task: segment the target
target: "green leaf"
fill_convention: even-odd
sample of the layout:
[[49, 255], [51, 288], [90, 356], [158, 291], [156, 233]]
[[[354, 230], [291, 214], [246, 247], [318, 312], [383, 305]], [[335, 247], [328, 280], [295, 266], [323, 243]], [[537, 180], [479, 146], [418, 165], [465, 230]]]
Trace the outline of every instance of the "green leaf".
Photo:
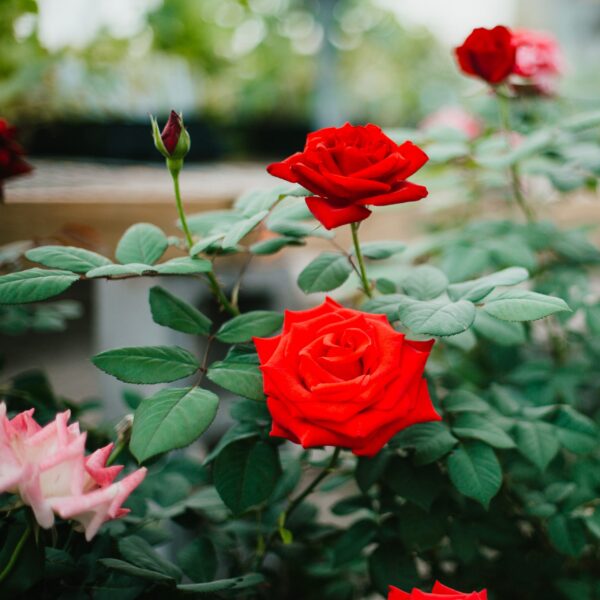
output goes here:
[[559, 551], [568, 556], [575, 557], [579, 556], [583, 550], [586, 543], [585, 531], [583, 525], [579, 519], [573, 519], [561, 514], [557, 514], [548, 520], [548, 534], [551, 542]]
[[400, 284], [406, 294], [419, 300], [431, 300], [441, 295], [446, 289], [448, 285], [448, 280], [445, 274], [437, 268], [427, 265], [421, 265], [411, 270], [407, 277], [402, 280]]
[[414, 559], [409, 553], [403, 552], [398, 552], [398, 543], [396, 539], [379, 545], [369, 558], [369, 574], [374, 586], [382, 596], [387, 597], [390, 584], [404, 589], [409, 589], [422, 583], [415, 566]]
[[252, 254], [259, 255], [268, 255], [276, 253], [285, 246], [295, 246], [304, 245], [304, 242], [293, 237], [285, 236], [278, 236], [259, 242], [253, 244], [248, 248]]
[[265, 399], [263, 388], [263, 382], [262, 375], [257, 365], [229, 360], [213, 362], [207, 373], [207, 377], [212, 381], [227, 390], [253, 400], [262, 401]]
[[355, 471], [355, 476], [358, 486], [365, 495], [371, 487], [380, 479], [384, 472], [391, 456], [389, 453], [382, 451], [371, 458], [363, 457], [359, 457]]
[[479, 278], [464, 282], [451, 284], [448, 288], [448, 295], [453, 300], [465, 299], [474, 302], [478, 302], [494, 290], [498, 286], [508, 286], [515, 285], [529, 279], [529, 274], [527, 270], [521, 267], [511, 267]]
[[129, 227], [119, 241], [116, 248], [115, 255], [118, 261], [123, 264], [132, 263], [154, 264], [164, 253], [168, 246], [168, 240], [162, 230], [154, 225], [146, 223], [138, 223]]
[[182, 577], [182, 573], [178, 567], [158, 554], [147, 541], [138, 536], [129, 536], [118, 541], [119, 550], [124, 559], [137, 567], [161, 573], [176, 581], [180, 581]]
[[375, 282], [375, 288], [383, 294], [392, 294], [397, 291], [396, 284], [389, 279], [385, 278], [378, 278]]
[[556, 434], [561, 444], [570, 451], [577, 454], [585, 454], [597, 447], [599, 434], [598, 429], [594, 422], [587, 417], [568, 406], [560, 406], [554, 419], [553, 424], [556, 428]]
[[477, 311], [473, 325], [475, 332], [489, 340], [501, 346], [512, 346], [521, 345], [526, 342], [526, 334], [524, 326], [521, 322], [509, 321], [504, 321], [490, 315], [482, 311]]
[[115, 570], [133, 577], [145, 580], [174, 583], [174, 578], [154, 570], [138, 567], [128, 562], [117, 559], [109, 558], [101, 558], [98, 562], [107, 568]]
[[321, 254], [306, 267], [300, 274], [298, 278], [298, 286], [306, 293], [329, 291], [335, 289], [344, 283], [352, 272], [352, 268], [348, 259], [344, 254], [326, 252]]
[[390, 322], [396, 321], [399, 319], [398, 312], [399, 304], [404, 300], [405, 296], [398, 294], [389, 294], [381, 297], [369, 300], [362, 305], [361, 309], [366, 312], [373, 313], [385, 314]]
[[225, 233], [218, 233], [205, 237], [197, 242], [193, 245], [189, 252], [190, 256], [195, 257], [196, 255], [209, 249], [212, 245], [221, 240], [225, 237]]
[[570, 311], [569, 307], [562, 299], [526, 290], [507, 290], [487, 299], [482, 310], [499, 319], [509, 321], [529, 321], [536, 320], [561, 311]]
[[446, 412], [461, 413], [461, 412], [484, 413], [489, 411], [489, 405], [477, 395], [467, 390], [459, 390], [452, 391], [442, 402], [443, 407]]
[[349, 528], [345, 530], [332, 546], [334, 568], [344, 564], [358, 557], [366, 546], [373, 541], [377, 532], [377, 527], [375, 522], [371, 519], [363, 519], [352, 524]]
[[384, 476], [383, 481], [393, 492], [424, 510], [429, 511], [433, 502], [439, 495], [442, 489], [442, 481], [437, 465], [415, 466], [406, 459], [395, 456], [389, 463]]
[[505, 449], [515, 447], [515, 443], [509, 435], [502, 429], [487, 418], [483, 416], [471, 413], [461, 413], [456, 420], [452, 428], [453, 433], [460, 438], [474, 439], [482, 441], [494, 447]]
[[254, 337], [261, 337], [269, 335], [280, 329], [283, 323], [283, 315], [277, 312], [262, 310], [256, 310], [240, 315], [228, 321], [221, 326], [216, 335], [217, 339], [223, 342], [230, 343], [237, 343], [249, 341]]
[[419, 301], [404, 296], [398, 307], [398, 315], [403, 324], [415, 333], [439, 336], [448, 336], [457, 334], [468, 329], [474, 321], [475, 315], [475, 306], [470, 302], [463, 300], [454, 303], [449, 303], [442, 301]]
[[195, 387], [190, 388], [167, 388], [144, 400], [136, 410], [135, 415], [130, 446], [131, 451], [140, 463], [153, 456], [189, 445], [199, 437], [211, 424], [217, 413], [219, 399], [213, 392]]
[[204, 583], [182, 584], [178, 585], [177, 589], [183, 592], [188, 592], [196, 594], [211, 594], [215, 592], [245, 589], [256, 586], [264, 581], [264, 575], [257, 573], [250, 573], [243, 576], [235, 578], [225, 579]]
[[502, 483], [502, 471], [496, 455], [491, 447], [479, 441], [463, 443], [450, 455], [447, 462], [449, 475], [453, 484], [460, 493], [479, 502], [487, 509], [491, 499], [498, 493]]
[[92, 361], [98, 368], [122, 381], [129, 383], [144, 384], [165, 383], [177, 380], [191, 375], [199, 369], [199, 365], [196, 359], [188, 350], [175, 346], [151, 346], [149, 347], [126, 347], [103, 352], [93, 357]]
[[194, 582], [208, 582], [215, 576], [218, 566], [217, 556], [214, 544], [206, 535], [195, 539], [181, 550], [177, 554], [178, 563], [186, 575]]
[[518, 449], [524, 457], [535, 465], [542, 471], [544, 471], [559, 451], [560, 447], [555, 428], [550, 424], [540, 421], [535, 421], [529, 422], [523, 421], [516, 424], [514, 431]]
[[253, 230], [268, 214], [269, 210], [263, 210], [254, 215], [234, 224], [227, 232], [221, 244], [224, 249], [229, 248], [235, 248], [240, 240]]
[[165, 275], [184, 275], [210, 272], [212, 269], [212, 263], [206, 259], [187, 257], [178, 257], [154, 266], [153, 269], [157, 273]]
[[61, 293], [70, 287], [80, 277], [68, 271], [33, 268], [23, 271], [0, 276], [0, 304], [17, 304], [41, 301]]
[[395, 254], [402, 252], [406, 247], [406, 245], [400, 242], [394, 241], [377, 241], [375, 242], [370, 242], [361, 244], [361, 251], [364, 257], [374, 260], [386, 259]]
[[90, 279], [102, 277], [116, 277], [141, 276], [145, 274], [152, 274], [156, 272], [154, 266], [141, 263], [130, 263], [125, 265], [117, 264], [111, 264], [94, 268], [86, 273], [86, 278]]
[[68, 270], [77, 273], [85, 273], [93, 268], [106, 265], [111, 264], [110, 260], [103, 256], [94, 252], [81, 248], [66, 246], [54, 246], [49, 245], [35, 248], [26, 252], [27, 259], [51, 268]]
[[224, 448], [233, 443], [240, 440], [259, 437], [261, 432], [255, 423], [246, 423], [238, 423], [228, 429], [225, 434], [221, 437], [216, 445], [206, 457], [203, 464], [207, 464], [213, 461], [220, 453]]
[[194, 335], [208, 335], [212, 326], [212, 322], [198, 310], [186, 302], [178, 298], [160, 286], [154, 286], [149, 293], [149, 301], [153, 320], [157, 323], [175, 330]]
[[569, 117], [561, 122], [560, 126], [564, 129], [575, 132], [580, 131], [600, 125], [600, 111], [594, 110], [596, 111], [591, 111], [577, 114]]
[[324, 229], [319, 225], [313, 222], [307, 223], [272, 216], [267, 223], [269, 230], [275, 233], [286, 236], [300, 238], [311, 236], [329, 239], [334, 238], [334, 233]]
[[415, 465], [426, 465], [436, 461], [451, 451], [458, 441], [450, 432], [445, 424], [438, 422], [430, 422], [413, 425], [404, 430], [394, 438], [393, 445], [397, 447], [407, 447], [415, 449], [414, 459]]
[[214, 484], [222, 500], [234, 514], [241, 514], [264, 503], [273, 492], [278, 479], [281, 474], [281, 468], [277, 451], [266, 442], [251, 440], [240, 440], [229, 445], [220, 452], [214, 464], [213, 471]]
[[283, 197], [284, 197], [294, 190], [285, 184], [268, 189], [251, 189], [235, 200], [234, 209], [241, 212], [246, 217], [250, 217], [262, 211], [268, 212]]

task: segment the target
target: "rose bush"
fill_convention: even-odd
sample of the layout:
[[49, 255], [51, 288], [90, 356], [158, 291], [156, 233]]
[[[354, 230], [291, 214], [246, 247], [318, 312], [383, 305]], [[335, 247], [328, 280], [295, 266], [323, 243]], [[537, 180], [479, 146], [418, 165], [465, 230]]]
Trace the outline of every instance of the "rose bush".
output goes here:
[[305, 311], [286, 311], [282, 334], [273, 338], [255, 338], [263, 379], [268, 408], [273, 420], [271, 435], [288, 439], [306, 448], [331, 445], [351, 449], [355, 455], [373, 456], [399, 431], [416, 423], [440, 420], [431, 402], [423, 372], [433, 341], [423, 342], [411, 341], [391, 327], [385, 315], [373, 315], [345, 308], [328, 297], [322, 305]]
[[[245, 193], [229, 209], [186, 215], [179, 185], [187, 136], [181, 116], [174, 112], [163, 136], [153, 119], [154, 139], [173, 179], [181, 236], [167, 236], [158, 226], [139, 222], [124, 232], [111, 257], [68, 246], [34, 246], [24, 257], [38, 266], [0, 275], [0, 320], [19, 322], [49, 308], [43, 303], [82, 281], [160, 277], [148, 293], [149, 311], [156, 327], [170, 328], [188, 346], [130, 346], [105, 350], [91, 358], [96, 367], [130, 385], [161, 386], [145, 396], [128, 387], [123, 395], [125, 419], [118, 432], [88, 415], [98, 404], [71, 401], [56, 394], [39, 371], [8, 377], [0, 386], [10, 419], [3, 419], [0, 436], [0, 588], [2, 597], [145, 598], [197, 595], [274, 599], [353, 600], [360, 598], [472, 598], [506, 598], [517, 599], [595, 600], [600, 542], [599, 379], [600, 301], [595, 283], [600, 251], [584, 234], [538, 218], [551, 188], [567, 202], [569, 190], [588, 191], [597, 187], [600, 113], [566, 114], [544, 127], [547, 105], [516, 93], [514, 72], [495, 83], [507, 62], [506, 35], [493, 29], [470, 40], [469, 64], [494, 92], [485, 96], [484, 124], [475, 136], [436, 127], [413, 132], [413, 141], [396, 146], [376, 126], [329, 128], [310, 135], [305, 150], [269, 168], [274, 175], [302, 184]], [[416, 190], [405, 179], [426, 161], [431, 156], [422, 180], [452, 201], [451, 218], [442, 211], [420, 217], [429, 232], [409, 247], [397, 240], [363, 240], [358, 221], [373, 204], [391, 204]], [[254, 262], [306, 244], [319, 237], [319, 251], [298, 274], [297, 285], [309, 298], [284, 312], [271, 305], [251, 310], [242, 278]], [[189, 277], [192, 285], [204, 283], [215, 304], [183, 301], [163, 284], [170, 276]], [[124, 490], [110, 464], [116, 455], [129, 468], [145, 465]], [[243, 266], [228, 286], [220, 281], [219, 265], [236, 254]], [[326, 228], [349, 223], [351, 245]], [[87, 426], [87, 438], [67, 422], [66, 409]], [[168, 155], [173, 142], [183, 156]], [[42, 429], [30, 417], [32, 405]]]

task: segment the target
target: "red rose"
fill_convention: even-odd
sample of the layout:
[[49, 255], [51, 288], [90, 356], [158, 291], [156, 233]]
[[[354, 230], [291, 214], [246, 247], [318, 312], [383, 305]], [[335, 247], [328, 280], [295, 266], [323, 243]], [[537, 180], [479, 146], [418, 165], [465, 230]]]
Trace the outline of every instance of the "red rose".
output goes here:
[[384, 315], [370, 314], [344, 308], [328, 297], [320, 306], [305, 311], [286, 311], [282, 334], [275, 337], [255, 339], [263, 376], [268, 408], [273, 419], [271, 435], [286, 438], [307, 448], [327, 445], [349, 448], [357, 455], [373, 456], [399, 431], [413, 424], [440, 419], [431, 402], [423, 372], [433, 341], [412, 341], [393, 329]]
[[427, 188], [405, 181], [428, 161], [428, 157], [420, 148], [408, 141], [398, 145], [374, 125], [354, 126], [348, 123], [340, 128], [324, 128], [308, 135], [304, 150], [289, 157], [282, 162], [271, 164], [267, 169], [270, 174], [288, 181], [300, 184], [315, 195], [306, 199], [308, 207], [315, 217], [328, 229], [363, 220], [372, 213], [366, 206], [382, 206], [418, 200], [427, 196]]
[[436, 582], [431, 593], [427, 593], [414, 589], [409, 593], [403, 591], [390, 585], [389, 591], [388, 600], [487, 600], [487, 591], [483, 590], [479, 592], [465, 593], [454, 590], [437, 582]]
[[12, 177], [28, 173], [32, 171], [32, 166], [27, 163], [24, 158], [24, 152], [21, 146], [17, 142], [15, 138], [16, 131], [5, 119], [0, 119], [0, 198], [2, 194], [2, 185], [4, 180]]
[[515, 63], [516, 51], [512, 41], [512, 33], [505, 26], [497, 26], [492, 29], [476, 28], [467, 38], [461, 47], [456, 48], [456, 55], [461, 69], [467, 74], [479, 77], [491, 84], [498, 84], [505, 80], [513, 71]]
[[561, 73], [564, 61], [558, 44], [555, 38], [545, 33], [523, 29], [513, 31], [513, 44], [516, 49], [516, 60], [513, 72], [517, 75], [529, 79], [536, 89], [542, 93], [549, 94], [553, 92], [556, 85], [557, 76]]
[[[164, 157], [180, 163], [190, 150], [191, 142], [190, 137], [184, 125], [182, 116], [176, 112], [172, 110], [168, 120], [162, 132], [160, 132], [156, 119], [151, 116], [152, 132], [155, 146]], [[182, 164], [179, 164], [179, 170]]]

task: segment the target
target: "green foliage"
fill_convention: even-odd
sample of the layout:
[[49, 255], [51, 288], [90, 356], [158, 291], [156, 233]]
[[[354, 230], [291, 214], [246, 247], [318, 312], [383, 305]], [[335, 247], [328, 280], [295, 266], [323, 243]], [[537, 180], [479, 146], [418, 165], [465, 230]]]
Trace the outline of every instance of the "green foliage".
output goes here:
[[251, 341], [252, 337], [263, 337], [273, 333], [280, 328], [283, 323], [283, 315], [273, 311], [251, 311], [242, 315], [235, 317], [222, 325], [216, 334], [216, 338], [223, 342], [230, 343], [238, 343]]
[[49, 269], [32, 268], [27, 270], [6, 275], [0, 276], [0, 304], [19, 304], [44, 300], [57, 295], [68, 289], [80, 277], [68, 271]]
[[303, 292], [307, 293], [329, 291], [335, 289], [344, 283], [352, 271], [352, 268], [346, 256], [342, 254], [326, 252], [321, 254], [306, 267], [300, 274], [298, 278], [298, 285]]
[[168, 388], [142, 401], [136, 410], [130, 445], [130, 449], [140, 463], [158, 454], [187, 446], [200, 436], [211, 424], [217, 413], [219, 398], [211, 391], [195, 388]]
[[127, 383], [144, 384], [167, 383], [192, 375], [200, 366], [195, 357], [188, 351], [179, 347], [156, 346], [154, 347], [132, 347], [109, 350], [96, 355], [92, 358], [92, 362], [101, 370]]
[[155, 286], [150, 290], [149, 297], [149, 302], [153, 320], [157, 323], [175, 330], [194, 335], [207, 335], [210, 331], [212, 325], [212, 321], [195, 308], [186, 302], [178, 298], [160, 286]]

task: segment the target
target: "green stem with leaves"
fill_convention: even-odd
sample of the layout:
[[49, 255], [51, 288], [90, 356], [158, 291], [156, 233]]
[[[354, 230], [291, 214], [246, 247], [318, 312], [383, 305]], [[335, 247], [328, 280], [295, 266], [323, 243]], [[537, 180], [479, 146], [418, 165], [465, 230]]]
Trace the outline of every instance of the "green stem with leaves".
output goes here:
[[373, 296], [370, 282], [367, 276], [364, 259], [360, 245], [358, 235], [359, 223], [355, 222], [351, 224], [352, 239], [355, 251], [355, 254], [359, 268], [361, 282], [365, 293], [370, 299]]
[[[179, 218], [185, 237], [188, 249], [191, 249], [193, 245], [193, 238], [187, 222], [182, 200], [179, 182], [179, 175], [180, 169], [174, 168], [167, 159], [167, 165], [173, 181], [176, 204]], [[219, 284], [212, 270], [206, 274], [211, 291], [223, 309], [233, 316], [240, 315], [239, 309], [231, 303]]]
[[[291, 500], [287, 508], [282, 514], [279, 519], [280, 531], [292, 515], [306, 498], [314, 491], [323, 480], [333, 473], [337, 465], [342, 448], [336, 447], [330, 459], [327, 464], [312, 482], [295, 499]], [[278, 536], [278, 532], [273, 532], [265, 543], [261, 540], [262, 534], [259, 534], [259, 540], [257, 543], [257, 552], [254, 566], [254, 570], [258, 570], [262, 564], [263, 559]]]
[[[526, 218], [527, 222], [531, 223], [535, 221], [535, 214], [532, 208], [528, 203], [523, 193], [523, 189], [520, 174], [519, 165], [516, 163], [511, 163], [509, 167], [509, 174], [511, 183], [511, 187], [514, 199]], [[509, 136], [512, 130], [510, 120], [510, 111], [509, 98], [496, 91], [496, 97], [498, 101], [500, 112], [502, 126], [507, 136]]]
[[0, 574], [0, 583], [4, 581], [8, 577], [12, 571], [30, 534], [31, 534], [31, 530], [28, 525], [21, 537], [17, 543], [7, 564]]

